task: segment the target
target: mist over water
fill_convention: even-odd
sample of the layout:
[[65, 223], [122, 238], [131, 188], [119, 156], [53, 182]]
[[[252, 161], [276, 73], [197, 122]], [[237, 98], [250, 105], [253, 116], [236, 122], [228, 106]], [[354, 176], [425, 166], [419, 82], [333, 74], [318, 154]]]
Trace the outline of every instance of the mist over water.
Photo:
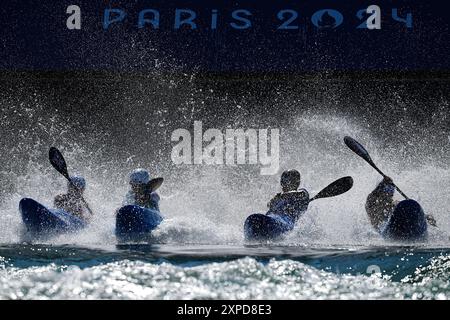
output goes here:
[[[50, 239], [50, 243], [65, 244], [106, 245], [115, 244], [114, 229], [114, 212], [120, 206], [128, 187], [127, 182], [129, 172], [136, 167], [147, 167], [154, 176], [164, 176], [165, 182], [159, 191], [162, 199], [160, 206], [166, 220], [154, 234], [155, 243], [243, 244], [243, 223], [248, 214], [266, 211], [266, 204], [275, 193], [279, 192], [279, 176], [283, 170], [294, 168], [302, 172], [302, 185], [312, 196], [334, 180], [347, 175], [353, 176], [355, 183], [353, 189], [342, 196], [314, 201], [291, 234], [282, 242], [287, 244], [356, 245], [385, 243], [370, 227], [364, 209], [365, 198], [382, 177], [344, 146], [343, 137], [348, 134], [363, 143], [378, 166], [395, 180], [407, 195], [420, 201], [426, 211], [436, 217], [440, 229], [431, 231], [430, 245], [446, 245], [449, 241], [450, 223], [448, 217], [450, 182], [448, 163], [450, 159], [448, 101], [441, 83], [434, 84], [435, 92], [431, 100], [428, 93], [418, 94], [416, 86], [425, 90], [429, 83], [363, 83], [358, 82], [359, 89], [352, 92], [355, 82], [351, 80], [336, 81], [317, 79], [311, 81], [268, 83], [261, 81], [225, 84], [216, 80], [199, 80], [193, 75], [168, 79], [167, 75], [154, 78], [112, 77], [77, 79], [51, 77], [38, 80], [30, 76], [18, 84], [3, 79], [2, 85], [5, 89], [0, 97], [2, 156], [0, 204], [1, 243], [16, 243], [22, 240], [18, 203], [22, 197], [30, 197], [51, 208], [54, 196], [66, 190], [66, 181], [48, 163], [47, 154], [49, 146], [56, 146], [62, 150], [71, 172], [84, 175], [88, 182], [86, 197], [95, 213], [92, 225], [79, 234]], [[194, 120], [203, 121], [204, 129], [280, 128], [280, 172], [272, 176], [260, 176], [260, 166], [246, 165], [242, 166], [174, 165], [171, 161], [171, 133], [178, 128], [192, 130]]]

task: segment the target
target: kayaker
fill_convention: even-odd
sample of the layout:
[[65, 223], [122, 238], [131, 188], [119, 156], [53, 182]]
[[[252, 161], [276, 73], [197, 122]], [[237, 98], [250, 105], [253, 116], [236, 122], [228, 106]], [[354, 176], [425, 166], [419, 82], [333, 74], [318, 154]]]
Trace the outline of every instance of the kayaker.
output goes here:
[[369, 218], [369, 220], [372, 225], [377, 231], [381, 231], [381, 228], [383, 224], [390, 216], [394, 210], [399, 201], [394, 201], [393, 197], [395, 192], [395, 187], [391, 178], [385, 177], [369, 195], [368, 195], [365, 208]]
[[282, 173], [280, 183], [282, 188], [282, 192], [275, 195], [268, 204], [269, 209], [268, 213], [284, 215], [292, 218], [294, 222], [298, 220], [301, 215], [307, 210], [309, 202], [309, 194], [306, 189], [298, 189], [301, 182], [301, 176], [298, 170], [287, 170]]
[[129, 179], [131, 190], [129, 190], [125, 198], [123, 205], [135, 205], [159, 211], [159, 203], [160, 199], [159, 195], [155, 192], [151, 192], [148, 186], [150, 179], [150, 175], [148, 171], [144, 169], [136, 169], [130, 174]]
[[89, 221], [91, 217], [89, 208], [83, 198], [83, 194], [85, 190], [86, 186], [86, 182], [84, 178], [80, 176], [70, 176], [70, 182], [68, 182], [68, 192], [65, 194], [57, 195], [54, 200], [54, 204], [57, 209], [60, 209], [70, 213], [84, 220]]
[[[375, 229], [380, 233], [385, 222], [389, 219], [397, 205], [401, 202], [394, 200], [395, 188], [393, 181], [390, 177], [385, 177], [369, 195], [368, 195], [365, 208], [369, 218], [370, 222]], [[425, 215], [426, 219], [430, 225], [436, 226], [436, 222], [433, 216], [429, 215]]]

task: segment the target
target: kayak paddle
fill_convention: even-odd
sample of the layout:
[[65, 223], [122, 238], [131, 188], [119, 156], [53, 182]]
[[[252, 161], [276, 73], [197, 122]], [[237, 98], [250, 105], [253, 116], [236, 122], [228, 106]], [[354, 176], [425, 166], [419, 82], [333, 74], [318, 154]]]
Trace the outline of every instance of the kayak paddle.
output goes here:
[[150, 192], [154, 192], [156, 190], [161, 186], [164, 181], [165, 180], [161, 177], [157, 178], [155, 178], [149, 181], [146, 186]]
[[[344, 139], [345, 144], [354, 152], [363, 159], [385, 178], [387, 177], [374, 163], [369, 154], [367, 150], [358, 142], [352, 138], [348, 136], [347, 135]], [[433, 216], [429, 215], [425, 215], [427, 220], [432, 226], [437, 227], [437, 225], [436, 221]], [[405, 199], [409, 199], [396, 185], [392, 182], [393, 185], [396, 189]]]
[[317, 199], [337, 196], [342, 194], [345, 193], [351, 189], [353, 185], [353, 181], [352, 177], [349, 176], [338, 179], [326, 187], [315, 196], [314, 197], [310, 199], [310, 202]]
[[[66, 178], [69, 182], [69, 183], [73, 184], [70, 178], [70, 176], [67, 169], [67, 165], [65, 160], [62, 154], [57, 148], [53, 147], [51, 147], [49, 151], [49, 158], [50, 162], [55, 169]], [[93, 215], [93, 213], [85, 199], [83, 197], [81, 198], [86, 207], [91, 215]]]
[[[344, 143], [355, 153], [362, 158], [379, 173], [385, 178], [387, 177], [374, 163], [369, 154], [367, 150], [358, 142], [352, 138], [348, 136], [347, 135], [344, 139]], [[392, 184], [397, 190], [405, 199], [410, 199], [399, 189], [400, 188], [393, 183]]]

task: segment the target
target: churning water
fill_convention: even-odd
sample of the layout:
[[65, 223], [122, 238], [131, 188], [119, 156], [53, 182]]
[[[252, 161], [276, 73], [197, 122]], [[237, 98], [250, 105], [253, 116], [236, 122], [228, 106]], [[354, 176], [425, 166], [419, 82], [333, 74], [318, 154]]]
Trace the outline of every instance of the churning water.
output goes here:
[[[378, 84], [369, 84], [379, 95], [353, 92], [350, 84], [318, 82], [280, 91], [276, 84], [269, 94], [258, 85], [250, 90], [187, 82], [159, 81], [155, 84], [146, 81], [91, 83], [67, 89], [49, 79], [47, 83], [17, 84], [18, 88], [3, 91], [0, 103], [2, 109], [1, 128], [2, 156], [0, 206], [0, 299], [80, 298], [167, 299], [173, 298], [276, 299], [368, 299], [375, 298], [448, 299], [450, 295], [450, 224], [449, 129], [448, 104], [445, 96], [407, 98], [405, 84], [396, 85], [388, 91]], [[292, 233], [280, 242], [257, 246], [244, 244], [243, 223], [248, 214], [264, 211], [268, 201], [279, 189], [279, 175], [261, 176], [258, 166], [174, 166], [170, 159], [170, 133], [177, 128], [191, 129], [197, 119], [209, 128], [280, 128], [280, 170], [295, 168], [302, 172], [302, 185], [313, 195], [334, 180], [350, 174], [356, 182], [352, 190], [342, 196], [314, 201]], [[364, 199], [380, 179], [377, 173], [345, 147], [342, 140], [347, 134], [364, 143], [377, 165], [390, 175], [408, 196], [420, 201], [426, 212], [434, 215], [440, 227], [431, 229], [428, 241], [408, 247], [385, 241], [371, 229], [364, 210]], [[65, 180], [48, 164], [47, 153], [51, 145], [59, 147], [65, 155], [70, 171], [84, 175], [88, 182], [86, 197], [95, 213], [92, 225], [80, 233], [31, 242], [24, 236], [17, 204], [22, 197], [30, 197], [50, 207], [55, 195], [65, 190]], [[125, 246], [117, 244], [114, 234], [114, 214], [127, 190], [127, 174], [135, 167], [148, 167], [155, 176], [163, 176], [166, 180], [159, 192], [162, 198], [160, 206], [166, 221], [154, 232], [151, 244]], [[422, 122], [414, 120], [420, 113], [419, 103], [428, 110]], [[372, 105], [385, 105], [378, 113]], [[358, 93], [367, 100], [360, 106]]]
[[[260, 247], [256, 248], [236, 246], [128, 246], [115, 249], [91, 249], [62, 246], [11, 245], [0, 247], [0, 298], [5, 299], [405, 299], [448, 299], [450, 295], [449, 279], [450, 267], [449, 249], [411, 248], [341, 248], [319, 249], [300, 247]], [[383, 268], [380, 274], [377, 265]]]

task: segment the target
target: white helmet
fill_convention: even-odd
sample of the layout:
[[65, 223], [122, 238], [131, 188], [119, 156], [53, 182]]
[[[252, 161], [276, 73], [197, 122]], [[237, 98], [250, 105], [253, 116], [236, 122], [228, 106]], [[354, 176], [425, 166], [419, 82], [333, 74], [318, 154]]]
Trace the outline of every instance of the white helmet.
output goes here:
[[130, 175], [130, 184], [133, 185], [138, 185], [147, 184], [150, 180], [150, 175], [148, 171], [144, 169], [135, 169]]

